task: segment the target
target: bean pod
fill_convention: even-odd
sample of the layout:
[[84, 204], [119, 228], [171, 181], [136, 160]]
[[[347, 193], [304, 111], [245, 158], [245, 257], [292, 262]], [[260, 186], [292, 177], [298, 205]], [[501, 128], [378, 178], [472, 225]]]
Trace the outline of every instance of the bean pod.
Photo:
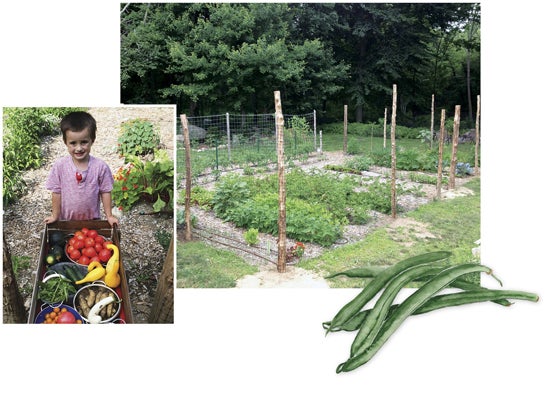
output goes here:
[[370, 346], [363, 351], [351, 357], [345, 362], [339, 365], [336, 370], [337, 373], [350, 371], [368, 362], [378, 351], [402, 323], [413, 313], [433, 296], [446, 287], [454, 280], [467, 274], [483, 272], [490, 274], [491, 270], [485, 266], [474, 264], [461, 264], [444, 270], [427, 282], [401, 303], [384, 322], [378, 334]]

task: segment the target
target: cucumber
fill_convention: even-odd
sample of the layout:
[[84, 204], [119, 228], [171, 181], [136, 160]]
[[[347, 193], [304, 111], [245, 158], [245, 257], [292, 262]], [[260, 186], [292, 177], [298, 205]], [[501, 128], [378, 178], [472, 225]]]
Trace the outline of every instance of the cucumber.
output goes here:
[[75, 269], [70, 265], [66, 265], [62, 267], [65, 272], [65, 275], [74, 283], [82, 278], [78, 273], [76, 269]]

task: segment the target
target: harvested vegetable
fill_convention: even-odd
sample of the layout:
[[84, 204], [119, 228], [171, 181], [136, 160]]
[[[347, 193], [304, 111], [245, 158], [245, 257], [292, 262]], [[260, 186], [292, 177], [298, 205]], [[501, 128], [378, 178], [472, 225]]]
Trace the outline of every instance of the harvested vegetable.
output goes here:
[[99, 280], [103, 277], [105, 276], [105, 267], [104, 269], [101, 265], [96, 267], [87, 273], [87, 275], [82, 279], [75, 282], [76, 285], [81, 284], [89, 282], [91, 282]]
[[[343, 330], [350, 331], [358, 331], [352, 345], [349, 359], [337, 366], [336, 373], [351, 371], [367, 363], [387, 341], [389, 338], [410, 315], [417, 315], [448, 307], [490, 301], [507, 307], [512, 304], [509, 300], [513, 299], [537, 302], [539, 298], [537, 294], [522, 291], [489, 289], [463, 280], [463, 275], [479, 272], [484, 272], [492, 276], [502, 285], [489, 268], [475, 263], [469, 263], [452, 266], [440, 266], [434, 256], [420, 255], [401, 262], [383, 271], [370, 282], [373, 287], [366, 293], [368, 286], [353, 300], [341, 309], [332, 321], [322, 323], [327, 332]], [[421, 286], [400, 304], [393, 302], [401, 290], [413, 280]], [[372, 308], [364, 309], [365, 305], [381, 291], [382, 291]], [[438, 294], [447, 288], [458, 288], [464, 291]], [[391, 269], [391, 276], [387, 273]]]
[[72, 295], [76, 293], [76, 289], [71, 280], [68, 279], [60, 275], [60, 276], [51, 278], [39, 284], [38, 298], [43, 301], [49, 303], [57, 303], [65, 301]]
[[114, 298], [111, 296], [107, 296], [106, 298], [102, 298], [99, 302], [94, 305], [89, 312], [87, 318], [90, 323], [95, 324], [100, 323], [103, 319], [103, 318], [100, 314], [103, 309], [105, 309], [106, 306], [114, 301]]
[[119, 268], [119, 257], [120, 255], [119, 250], [115, 244], [109, 244], [105, 246], [113, 251], [113, 253], [106, 266], [105, 282], [108, 287], [115, 288], [120, 285], [121, 280], [120, 276], [118, 272]]

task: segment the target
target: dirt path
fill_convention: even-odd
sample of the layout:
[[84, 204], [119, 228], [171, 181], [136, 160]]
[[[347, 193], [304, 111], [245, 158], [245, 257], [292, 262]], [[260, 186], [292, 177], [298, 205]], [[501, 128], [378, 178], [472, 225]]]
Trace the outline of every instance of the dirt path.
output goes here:
[[261, 266], [258, 272], [252, 275], [248, 275], [237, 281], [236, 288], [325, 288], [330, 288], [325, 279], [321, 277], [316, 273], [297, 267], [289, 265], [286, 266], [286, 272], [282, 273], [278, 272], [275, 265]]

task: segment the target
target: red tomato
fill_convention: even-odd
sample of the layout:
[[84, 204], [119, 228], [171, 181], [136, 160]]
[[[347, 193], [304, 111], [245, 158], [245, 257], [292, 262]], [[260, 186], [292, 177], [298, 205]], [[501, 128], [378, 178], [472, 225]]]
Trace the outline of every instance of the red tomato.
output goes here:
[[79, 250], [75, 249], [70, 253], [70, 258], [74, 260], [78, 260], [81, 256], [81, 252]]
[[76, 239], [77, 238], [73, 237], [69, 240], [69, 245], [72, 246], [73, 246], [76, 241]]
[[108, 262], [111, 256], [111, 250], [109, 249], [104, 249], [99, 252], [98, 256], [101, 262]]
[[82, 241], [84, 242], [86, 238], [87, 237], [83, 234], [81, 233], [77, 235], [75, 234], [74, 238], [78, 241]]
[[90, 261], [90, 258], [87, 256], [83, 254], [82, 254], [78, 260], [77, 263], [82, 264], [80, 265], [85, 265], [85, 266], [89, 265]]
[[85, 247], [93, 247], [95, 245], [95, 241], [94, 238], [88, 237], [87, 236], [84, 242]]
[[97, 231], [92, 229], [93, 230], [89, 230], [87, 234], [87, 237], [94, 238], [94, 239], [98, 236], [98, 232]]
[[59, 324], [72, 324], [76, 323], [76, 318], [71, 312], [67, 311], [59, 314], [56, 319], [56, 323]]
[[103, 243], [104, 249], [106, 249], [110, 250], [107, 246], [113, 243], [110, 241], [106, 241]]
[[102, 250], [104, 249], [103, 244], [99, 243], [96, 243], [94, 246], [94, 250], [98, 253]]
[[102, 245], [105, 241], [104, 237], [100, 235], [97, 235], [94, 239], [96, 243], [101, 243]]
[[75, 250], [74, 246], [70, 245], [67, 248], [67, 252], [70, 256], [70, 253], [74, 250]]
[[85, 247], [82, 251], [82, 255], [87, 257], [90, 258], [96, 256], [97, 254], [96, 250], [92, 247], [91, 246], [89, 247]]
[[89, 229], [85, 227], [84, 226], [81, 230], [81, 232], [85, 235], [83, 236], [87, 236], [89, 231]]
[[95, 262], [100, 262], [99, 256], [96, 255], [96, 256], [90, 258], [90, 263]]
[[77, 236], [85, 236], [81, 230], [77, 231], [76, 231], [74, 235], [75, 239]]
[[82, 240], [77, 240], [73, 245], [75, 249], [80, 250], [84, 248], [84, 241]]

